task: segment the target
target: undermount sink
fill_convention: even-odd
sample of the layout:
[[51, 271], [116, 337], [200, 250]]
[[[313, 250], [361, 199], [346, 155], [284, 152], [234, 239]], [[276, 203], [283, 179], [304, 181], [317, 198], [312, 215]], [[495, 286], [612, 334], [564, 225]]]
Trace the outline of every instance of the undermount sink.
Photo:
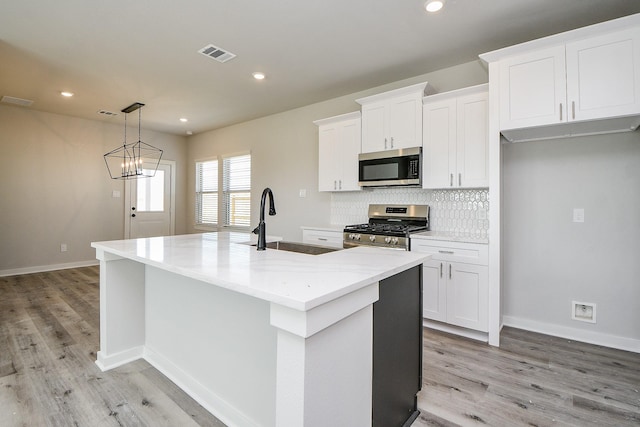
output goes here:
[[[295, 242], [279, 241], [269, 242], [265, 245], [269, 249], [273, 249], [294, 252], [306, 254], [311, 255], [318, 255], [335, 251], [340, 250], [339, 248], [335, 248], [327, 247]], [[256, 246], [255, 244], [251, 246]]]

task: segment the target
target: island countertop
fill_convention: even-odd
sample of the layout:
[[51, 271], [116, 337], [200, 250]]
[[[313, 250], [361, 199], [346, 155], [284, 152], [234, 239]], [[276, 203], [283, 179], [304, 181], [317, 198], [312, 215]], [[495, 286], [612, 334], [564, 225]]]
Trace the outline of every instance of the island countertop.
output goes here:
[[429, 259], [429, 255], [383, 248], [363, 247], [340, 250], [320, 255], [310, 255], [271, 249], [259, 251], [248, 243], [251, 236], [245, 233], [220, 232], [100, 242], [95, 242], [91, 245], [98, 251], [133, 260], [154, 267], [297, 310], [306, 311], [338, 298], [424, 262]]

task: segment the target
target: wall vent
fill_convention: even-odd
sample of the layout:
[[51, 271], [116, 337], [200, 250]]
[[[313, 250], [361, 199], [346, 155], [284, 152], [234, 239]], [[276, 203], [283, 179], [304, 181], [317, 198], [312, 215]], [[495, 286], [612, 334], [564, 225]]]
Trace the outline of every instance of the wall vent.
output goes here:
[[236, 57], [236, 55], [225, 50], [210, 44], [197, 51], [198, 52], [219, 62], [223, 63], [228, 61]]
[[8, 96], [3, 96], [0, 100], [0, 102], [10, 104], [26, 107], [30, 107], [33, 103], [35, 101], [24, 99]]
[[105, 110], [98, 110], [97, 113], [102, 115], [109, 116], [116, 116], [120, 113], [114, 112], [113, 112]]

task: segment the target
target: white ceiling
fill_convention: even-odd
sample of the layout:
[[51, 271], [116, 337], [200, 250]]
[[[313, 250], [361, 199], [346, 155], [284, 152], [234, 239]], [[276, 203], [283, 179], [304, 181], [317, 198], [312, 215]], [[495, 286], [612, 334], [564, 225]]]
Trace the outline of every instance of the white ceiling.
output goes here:
[[[344, 95], [477, 59], [480, 53], [602, 21], [640, 12], [639, 0], [446, 0], [444, 10], [432, 15], [424, 11], [425, 0], [127, 0], [91, 1], [83, 0], [19, 0], [0, 4], [0, 94], [33, 100], [32, 109], [122, 124], [122, 114], [110, 118], [97, 113], [98, 109], [117, 112], [136, 101], [146, 104], [141, 113], [144, 128], [179, 134], [196, 133]], [[238, 55], [223, 65], [196, 52], [211, 43]], [[255, 82], [252, 72], [263, 71], [268, 78]], [[58, 94], [65, 89], [76, 94], [67, 100]], [[190, 118], [187, 124], [179, 122], [180, 116]]]

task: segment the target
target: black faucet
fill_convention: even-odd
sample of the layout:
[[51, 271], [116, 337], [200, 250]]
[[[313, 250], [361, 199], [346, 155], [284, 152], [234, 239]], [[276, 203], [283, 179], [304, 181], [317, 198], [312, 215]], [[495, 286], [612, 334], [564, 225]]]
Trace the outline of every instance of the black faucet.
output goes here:
[[257, 250], [261, 251], [266, 249], [266, 226], [264, 218], [265, 204], [267, 193], [269, 196], [269, 215], [275, 217], [276, 213], [273, 194], [271, 188], [264, 188], [261, 198], [260, 211], [260, 220], [259, 224], [252, 232], [258, 236]]

